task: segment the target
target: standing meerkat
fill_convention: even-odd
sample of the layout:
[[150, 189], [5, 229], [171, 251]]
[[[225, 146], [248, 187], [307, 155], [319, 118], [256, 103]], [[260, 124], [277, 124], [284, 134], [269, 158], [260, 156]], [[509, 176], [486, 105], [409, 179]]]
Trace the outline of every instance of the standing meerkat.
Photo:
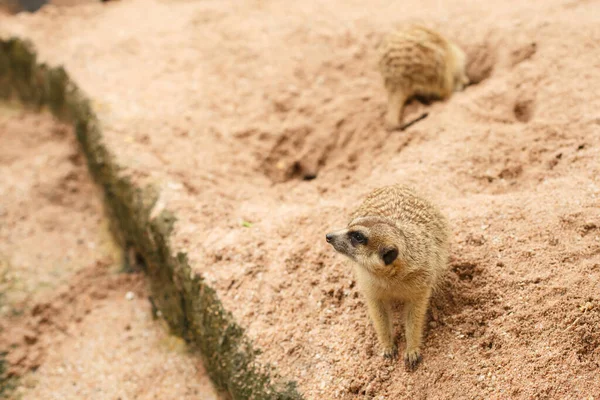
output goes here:
[[391, 130], [400, 128], [402, 123], [404, 106], [407, 100], [415, 96], [419, 96], [430, 99], [448, 99], [454, 91], [461, 91], [469, 82], [466, 72], [466, 58], [464, 52], [455, 44], [449, 41], [438, 32], [418, 24], [411, 24], [385, 35], [378, 49], [380, 53], [378, 65], [388, 96], [388, 107], [386, 119], [386, 129]]
[[407, 369], [414, 370], [421, 360], [420, 350], [423, 328], [430, 297], [447, 266], [449, 229], [446, 219], [436, 207], [420, 197], [410, 188], [400, 185], [378, 188], [368, 195], [362, 204], [352, 215], [347, 228], [327, 233], [326, 239], [337, 251], [354, 261], [358, 285], [365, 298], [369, 314], [386, 358], [396, 358], [397, 347], [393, 340], [393, 324], [390, 317], [390, 306], [392, 301], [397, 300], [404, 302], [404, 315], [406, 346], [404, 358]]

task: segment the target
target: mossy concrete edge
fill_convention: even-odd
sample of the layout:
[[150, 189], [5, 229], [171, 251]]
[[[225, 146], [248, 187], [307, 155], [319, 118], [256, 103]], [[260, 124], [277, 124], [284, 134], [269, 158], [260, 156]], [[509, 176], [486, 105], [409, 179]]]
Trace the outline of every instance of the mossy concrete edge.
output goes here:
[[174, 254], [169, 245], [169, 239], [176, 217], [170, 210], [164, 210], [155, 218], [150, 219], [150, 213], [158, 197], [158, 192], [153, 186], [138, 188], [123, 174], [117, 161], [104, 144], [100, 123], [86, 95], [69, 77], [63, 67], [52, 67], [38, 62], [35, 48], [28, 40], [12, 37], [7, 39], [0, 38], [0, 99], [20, 101], [24, 105], [35, 110], [48, 109], [56, 118], [73, 126], [87, 160], [91, 174], [104, 191], [106, 208], [121, 244], [126, 248], [133, 247], [144, 257], [154, 302], [174, 332], [186, 339], [192, 347], [199, 350], [209, 375], [218, 388], [228, 393], [235, 399], [302, 399], [295, 382], [283, 379], [272, 366], [262, 365], [256, 361], [257, 351], [231, 313], [224, 308], [215, 291], [198, 275], [193, 273], [185, 253]]

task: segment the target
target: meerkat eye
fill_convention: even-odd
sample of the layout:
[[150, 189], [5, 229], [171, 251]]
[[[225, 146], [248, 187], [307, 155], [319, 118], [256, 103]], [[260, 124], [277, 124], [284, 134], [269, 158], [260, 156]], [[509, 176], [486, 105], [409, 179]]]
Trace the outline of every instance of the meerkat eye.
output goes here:
[[361, 233], [356, 231], [355, 232], [351, 232], [350, 235], [351, 243], [355, 246], [358, 244], [364, 244], [367, 242], [367, 238]]

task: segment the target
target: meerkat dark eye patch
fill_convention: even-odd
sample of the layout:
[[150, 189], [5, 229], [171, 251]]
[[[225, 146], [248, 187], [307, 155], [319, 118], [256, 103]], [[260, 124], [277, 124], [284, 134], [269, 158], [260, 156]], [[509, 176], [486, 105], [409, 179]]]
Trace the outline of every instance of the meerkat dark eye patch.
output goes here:
[[398, 249], [395, 247], [386, 247], [380, 252], [382, 260], [384, 261], [385, 265], [389, 265], [393, 263], [396, 259], [398, 256]]
[[367, 237], [363, 234], [360, 232], [356, 231], [352, 231], [348, 233], [350, 240], [353, 246], [357, 246], [359, 244], [366, 244], [367, 242]]

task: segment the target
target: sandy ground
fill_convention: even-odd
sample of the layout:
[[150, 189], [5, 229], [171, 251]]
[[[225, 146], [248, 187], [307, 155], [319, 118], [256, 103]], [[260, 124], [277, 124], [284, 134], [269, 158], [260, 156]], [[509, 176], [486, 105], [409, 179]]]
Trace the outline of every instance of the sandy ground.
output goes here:
[[186, 352], [185, 345], [178, 339], [168, 334], [160, 319], [154, 320], [143, 274], [139, 272], [124, 273], [122, 253], [112, 241], [102, 211], [99, 193], [88, 176], [85, 163], [70, 129], [53, 121], [49, 116], [25, 113], [16, 108], [0, 106], [0, 240], [0, 353], [5, 353], [6, 375], [20, 378], [10, 398], [39, 399], [218, 399], [197, 357]]
[[[592, 398], [600, 393], [600, 335], [597, 329], [600, 319], [600, 196], [598, 152], [600, 147], [600, 28], [597, 1], [550, 0], [501, 2], [412, 0], [402, 2], [316, 1], [130, 1], [65, 9], [47, 7], [37, 14], [3, 18], [0, 31], [29, 37], [36, 43], [44, 60], [62, 64], [91, 97], [103, 122], [107, 143], [137, 182], [162, 184], [160, 207], [172, 208], [179, 217], [172, 246], [188, 253], [192, 266], [209, 281], [263, 352], [262, 360], [277, 365], [280, 372], [296, 381], [308, 398]], [[442, 292], [434, 298], [424, 346], [424, 362], [415, 373], [406, 373], [402, 364], [383, 361], [349, 266], [324, 241], [325, 232], [345, 224], [350, 211], [375, 187], [398, 182], [411, 184], [434, 200], [448, 216], [453, 230], [451, 265]], [[384, 128], [385, 96], [376, 68], [374, 48], [382, 33], [399, 21], [423, 20], [455, 39], [468, 53], [469, 75], [474, 84], [444, 103], [410, 105], [407, 119], [427, 109], [430, 116], [404, 132], [387, 133]], [[404, 336], [397, 325], [401, 351]], [[316, 174], [317, 178], [306, 182], [300, 178]]]

